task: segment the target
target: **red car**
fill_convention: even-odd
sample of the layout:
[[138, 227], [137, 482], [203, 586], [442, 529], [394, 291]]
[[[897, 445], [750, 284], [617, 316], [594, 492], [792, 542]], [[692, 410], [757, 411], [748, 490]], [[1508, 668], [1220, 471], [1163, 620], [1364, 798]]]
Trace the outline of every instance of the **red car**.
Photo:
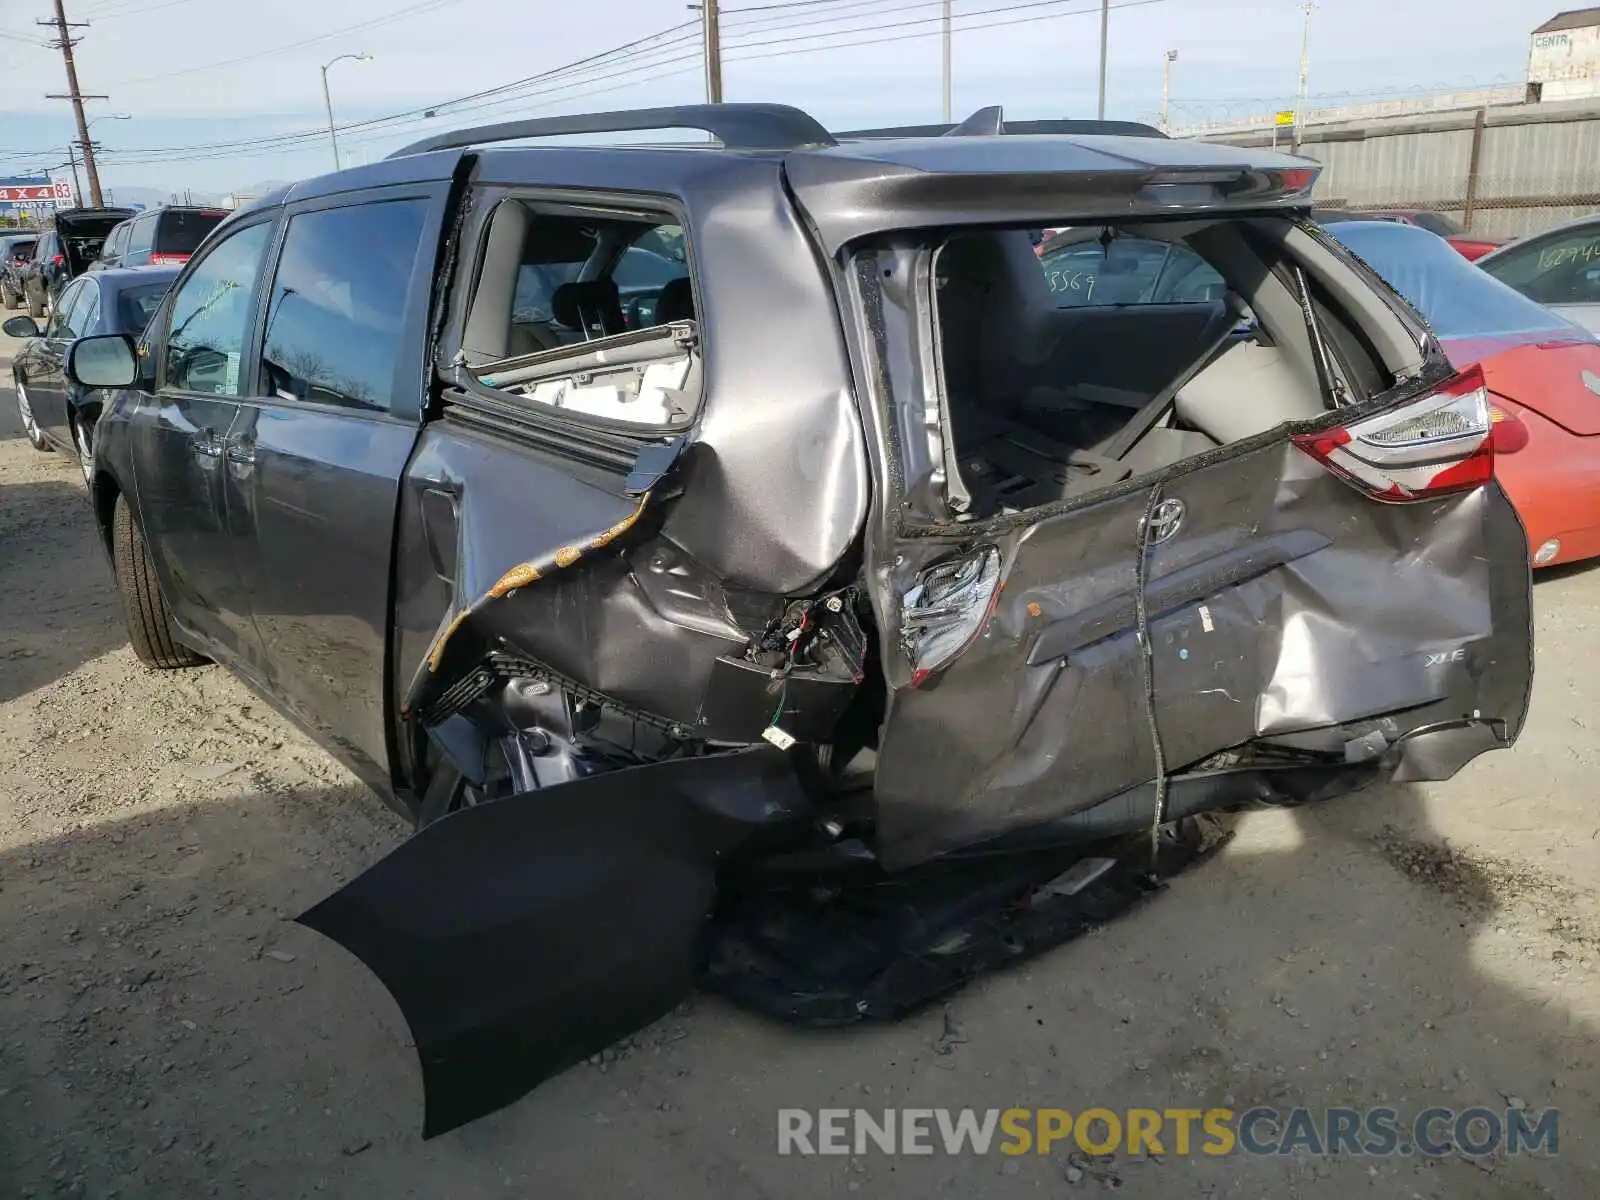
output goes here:
[[1481, 368], [1491, 405], [1496, 477], [1518, 511], [1528, 536], [1532, 566], [1541, 567], [1600, 557], [1600, 343], [1592, 333], [1533, 302], [1449, 250], [1443, 240], [1419, 228], [1391, 222], [1337, 222], [1327, 231], [1364, 260], [1428, 321], [1454, 366], [1463, 370], [1476, 362]]
[[1468, 261], [1474, 261], [1505, 243], [1503, 239], [1495, 239], [1467, 233], [1453, 220], [1428, 210], [1402, 209], [1375, 211], [1348, 211], [1333, 209], [1322, 209], [1313, 211], [1313, 218], [1322, 225], [1354, 221], [1379, 221], [1409, 225], [1423, 229], [1443, 239]]

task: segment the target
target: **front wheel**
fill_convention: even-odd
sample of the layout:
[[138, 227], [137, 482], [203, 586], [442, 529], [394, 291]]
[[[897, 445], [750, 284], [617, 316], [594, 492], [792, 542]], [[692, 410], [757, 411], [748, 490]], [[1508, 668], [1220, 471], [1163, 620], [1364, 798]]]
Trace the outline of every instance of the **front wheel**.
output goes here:
[[20, 299], [7, 283], [0, 282], [0, 303], [8, 310], [13, 310], [20, 306]]
[[28, 441], [36, 450], [47, 451], [49, 446], [35, 417], [27, 394], [26, 387], [19, 378], [14, 378], [14, 390], [21, 423]]
[[202, 664], [206, 659], [178, 641], [170, 611], [163, 597], [146, 542], [124, 497], [116, 499], [112, 525], [112, 555], [116, 588], [120, 598], [130, 642], [138, 659], [147, 666], [160, 669], [174, 669]]

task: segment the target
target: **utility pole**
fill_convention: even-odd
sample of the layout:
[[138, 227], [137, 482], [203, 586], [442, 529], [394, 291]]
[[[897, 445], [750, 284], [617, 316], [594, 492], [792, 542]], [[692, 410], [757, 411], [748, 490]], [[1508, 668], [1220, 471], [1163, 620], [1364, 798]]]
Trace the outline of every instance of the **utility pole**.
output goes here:
[[40, 26], [53, 27], [57, 30], [57, 46], [62, 52], [69, 88], [68, 94], [47, 95], [52, 99], [67, 99], [72, 102], [79, 136], [78, 143], [83, 152], [85, 169], [89, 182], [91, 203], [97, 207], [103, 203], [98, 171], [89, 137], [83, 102], [87, 99], [108, 99], [103, 95], [86, 95], [81, 92], [73, 55], [74, 40], [70, 29], [87, 27], [85, 23], [68, 23], [63, 0], [54, 0], [55, 19], [37, 22]]
[[1109, 11], [1109, 0], [1102, 0], [1101, 11], [1099, 61], [1099, 82], [1098, 119], [1104, 120], [1106, 107], [1107, 55]]
[[719, 0], [704, 0], [702, 7], [707, 101], [712, 104], [723, 103], [722, 70], [719, 19]]
[[1170, 82], [1171, 64], [1177, 60], [1178, 53], [1177, 49], [1169, 49], [1165, 52], [1163, 64], [1162, 100], [1161, 111], [1160, 128], [1163, 133], [1169, 132]]
[[952, 123], [952, 0], [943, 0], [942, 14], [942, 118], [944, 123], [948, 125]]
[[1301, 7], [1304, 15], [1303, 20], [1302, 42], [1299, 69], [1299, 86], [1293, 126], [1293, 150], [1298, 153], [1302, 142], [1309, 73], [1309, 31], [1312, 12], [1315, 6], [1312, 0], [1305, 0]]

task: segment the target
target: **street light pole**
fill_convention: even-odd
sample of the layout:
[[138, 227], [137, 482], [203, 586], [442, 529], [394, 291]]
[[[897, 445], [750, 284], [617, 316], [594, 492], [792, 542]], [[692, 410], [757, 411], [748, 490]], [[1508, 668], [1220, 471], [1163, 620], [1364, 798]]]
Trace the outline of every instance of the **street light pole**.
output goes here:
[[1178, 53], [1177, 49], [1168, 49], [1165, 53], [1163, 63], [1162, 99], [1160, 128], [1163, 133], [1169, 132], [1170, 82], [1171, 64], [1177, 60]]
[[370, 61], [372, 56], [363, 52], [358, 54], [343, 54], [338, 56], [321, 66], [322, 84], [330, 139], [336, 172], [341, 167], [328, 76], [329, 68], [342, 60], [363, 61]]
[[1107, 55], [1109, 8], [1109, 0], [1102, 0], [1101, 9], [1099, 65], [1098, 119], [1104, 120], [1106, 107]]
[[946, 125], [952, 123], [952, 0], [943, 0], [942, 13], [942, 118]]
[[[86, 165], [100, 145], [87, 136], [94, 124], [104, 120], [129, 120], [133, 117], [127, 113], [103, 114], [87, 121], [83, 130], [87, 139], [83, 144]], [[93, 200], [96, 205], [106, 202], [102, 197], [97, 175], [92, 180]], [[76, 181], [76, 168], [73, 175]], [[81, 204], [81, 198], [77, 201]]]
[[1302, 141], [1305, 110], [1307, 95], [1309, 68], [1309, 30], [1312, 11], [1315, 6], [1311, 0], [1305, 0], [1301, 7], [1304, 15], [1303, 21], [1302, 42], [1299, 69], [1299, 87], [1293, 125], [1293, 149], [1298, 154]]

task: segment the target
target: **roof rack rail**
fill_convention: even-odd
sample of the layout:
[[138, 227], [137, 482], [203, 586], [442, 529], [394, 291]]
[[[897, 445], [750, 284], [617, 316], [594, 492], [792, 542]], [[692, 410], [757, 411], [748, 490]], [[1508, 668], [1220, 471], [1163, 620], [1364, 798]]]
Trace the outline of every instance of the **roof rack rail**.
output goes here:
[[1138, 122], [1074, 119], [1005, 121], [998, 105], [979, 110], [960, 123], [864, 129], [835, 133], [834, 138], [840, 140], [864, 140], [894, 138], [919, 138], [953, 136], [1035, 135], [1109, 135], [1166, 138], [1166, 134], [1152, 126]]
[[676, 129], [696, 129], [713, 135], [729, 150], [782, 150], [836, 144], [832, 135], [812, 117], [795, 107], [777, 104], [729, 103], [690, 105], [519, 120], [466, 128], [430, 137], [404, 147], [386, 156], [391, 159], [433, 151], [528, 138]]

